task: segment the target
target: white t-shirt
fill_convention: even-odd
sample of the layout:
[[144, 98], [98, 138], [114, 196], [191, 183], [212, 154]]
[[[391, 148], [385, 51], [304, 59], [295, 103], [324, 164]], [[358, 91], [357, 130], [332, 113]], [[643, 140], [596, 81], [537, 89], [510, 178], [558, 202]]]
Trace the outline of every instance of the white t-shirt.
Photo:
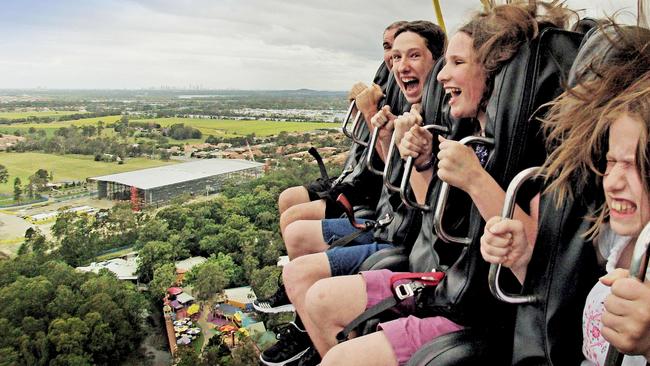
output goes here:
[[[601, 330], [602, 324], [601, 319], [604, 309], [603, 303], [605, 299], [611, 292], [610, 287], [604, 285], [600, 282], [597, 282], [587, 297], [583, 314], [583, 345], [582, 350], [586, 360], [582, 362], [581, 366], [603, 366], [608, 351], [609, 343], [602, 337]], [[607, 258], [606, 267], [606, 271], [609, 273], [613, 272], [619, 259], [621, 254], [627, 245], [635, 245], [631, 242], [629, 237], [620, 236], [611, 230], [610, 225], [605, 225], [597, 240], [598, 245], [598, 249], [603, 258]], [[625, 356], [623, 362], [622, 366], [646, 366], [646, 359], [641, 356]]]

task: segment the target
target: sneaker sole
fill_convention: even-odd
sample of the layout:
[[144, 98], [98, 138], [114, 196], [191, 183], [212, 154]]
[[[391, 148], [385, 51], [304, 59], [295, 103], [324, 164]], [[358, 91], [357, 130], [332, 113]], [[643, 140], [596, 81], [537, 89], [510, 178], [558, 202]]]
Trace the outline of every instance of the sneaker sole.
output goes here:
[[262, 307], [254, 303], [253, 304], [254, 309], [260, 312], [265, 313], [272, 313], [291, 312], [295, 312], [295, 307], [291, 304], [284, 305], [276, 307]]
[[268, 366], [283, 366], [295, 361], [299, 360], [309, 349], [309, 347], [290, 358], [290, 359], [275, 363], [273, 362], [265, 361], [262, 357], [262, 355], [260, 355], [260, 361], [264, 364]]

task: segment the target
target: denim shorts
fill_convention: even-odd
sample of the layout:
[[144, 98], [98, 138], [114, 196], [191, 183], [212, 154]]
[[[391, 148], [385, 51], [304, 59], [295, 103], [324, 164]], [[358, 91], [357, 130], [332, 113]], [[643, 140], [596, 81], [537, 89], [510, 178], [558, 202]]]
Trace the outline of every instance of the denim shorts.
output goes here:
[[[335, 241], [341, 238], [358, 231], [350, 223], [348, 219], [338, 218], [336, 219], [327, 219], [321, 220], [323, 239], [329, 246]], [[374, 242], [374, 228], [368, 231], [363, 233], [354, 239], [349, 245], [365, 244]], [[358, 222], [363, 223], [369, 220], [361, 219], [357, 219]]]
[[395, 247], [390, 244], [381, 244], [376, 242], [374, 243], [335, 247], [326, 251], [331, 271], [331, 276], [340, 276], [358, 273], [361, 264], [369, 257], [373, 254], [382, 249]]

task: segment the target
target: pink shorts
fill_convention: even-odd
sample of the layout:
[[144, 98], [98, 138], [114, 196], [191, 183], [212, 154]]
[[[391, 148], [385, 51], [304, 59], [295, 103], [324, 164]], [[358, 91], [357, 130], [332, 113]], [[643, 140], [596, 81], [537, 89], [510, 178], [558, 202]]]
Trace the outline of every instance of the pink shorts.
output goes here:
[[[378, 329], [382, 330], [390, 343], [398, 361], [399, 365], [404, 365], [420, 347], [439, 336], [456, 331], [461, 330], [461, 326], [443, 317], [418, 318], [410, 315], [414, 310], [414, 299], [410, 298], [399, 305], [396, 310], [403, 317], [384, 323], [379, 324]], [[390, 278], [397, 273], [387, 270], [361, 272], [366, 284], [367, 300], [366, 308], [370, 308], [384, 299], [393, 295], [392, 289], [390, 285]]]

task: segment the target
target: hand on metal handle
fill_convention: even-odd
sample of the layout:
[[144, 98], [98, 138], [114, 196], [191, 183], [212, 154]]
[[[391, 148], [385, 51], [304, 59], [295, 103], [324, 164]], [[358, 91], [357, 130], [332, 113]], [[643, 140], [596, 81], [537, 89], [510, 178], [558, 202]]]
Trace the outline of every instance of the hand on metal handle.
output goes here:
[[[443, 182], [441, 186], [434, 213], [434, 219], [433, 224], [436, 234], [444, 241], [450, 243], [457, 243], [467, 245], [471, 242], [471, 238], [463, 237], [455, 237], [447, 234], [442, 225], [444, 212], [448, 198], [450, 187], [449, 183]], [[487, 145], [494, 145], [494, 138], [489, 138], [477, 136], [469, 136], [460, 140], [459, 143], [463, 145], [467, 145], [473, 143], [481, 143]]]
[[337, 198], [336, 201], [343, 209], [351, 225], [355, 228], [359, 230], [365, 230], [366, 226], [365, 224], [356, 222], [353, 211], [353, 207], [349, 202], [345, 195], [341, 193]]
[[[642, 282], [645, 280], [646, 274], [650, 260], [650, 223], [648, 223], [641, 232], [636, 241], [630, 265], [629, 274]], [[620, 366], [622, 363], [624, 355], [617, 349], [609, 345], [608, 352], [605, 361], [604, 366]]]
[[[411, 173], [415, 160], [413, 157], [408, 157], [406, 161], [404, 171], [399, 189], [401, 200], [408, 207], [418, 209], [424, 211], [430, 211], [433, 207], [429, 204], [420, 204], [416, 201], [412, 201], [409, 196], [409, 190]], [[427, 125], [422, 128], [433, 133], [434, 137], [439, 134], [443, 134], [445, 135], [449, 134], [449, 130], [447, 127], [439, 125]], [[386, 186], [386, 181], [383, 182]]]
[[[516, 196], [518, 191], [523, 184], [530, 179], [538, 176], [540, 169], [539, 167], [532, 167], [522, 171], [516, 175], [508, 186], [506, 193], [501, 217], [504, 219], [512, 219], [514, 213], [516, 202]], [[512, 304], [522, 304], [536, 302], [538, 297], [534, 295], [517, 295], [507, 293], [500, 288], [499, 281], [499, 277], [502, 266], [499, 264], [491, 264], [488, 276], [488, 281], [490, 290], [494, 297], [501, 301]]]

